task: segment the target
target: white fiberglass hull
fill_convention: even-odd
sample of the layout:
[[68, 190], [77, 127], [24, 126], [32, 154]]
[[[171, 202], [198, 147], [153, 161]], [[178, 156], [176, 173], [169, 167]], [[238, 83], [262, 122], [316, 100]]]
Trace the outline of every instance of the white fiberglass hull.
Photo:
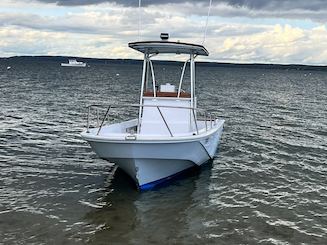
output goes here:
[[61, 63], [61, 66], [64, 67], [86, 67], [86, 63], [80, 64], [73, 64], [65, 63]]
[[223, 128], [224, 120], [218, 120], [214, 128], [202, 134], [185, 137], [178, 137], [162, 139], [151, 139], [139, 137], [133, 141], [124, 137], [122, 139], [116, 138], [111, 138], [108, 136], [98, 136], [94, 133], [98, 130], [82, 133], [82, 137], [89, 142], [92, 148], [100, 158], [108, 160], [116, 164], [134, 179], [140, 189], [149, 189], [162, 182], [183, 171], [192, 167], [199, 166], [213, 158], [219, 143]]

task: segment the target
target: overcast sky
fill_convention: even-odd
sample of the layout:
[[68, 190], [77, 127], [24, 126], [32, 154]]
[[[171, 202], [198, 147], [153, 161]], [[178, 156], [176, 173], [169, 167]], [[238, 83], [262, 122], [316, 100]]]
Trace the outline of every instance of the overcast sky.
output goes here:
[[[0, 57], [8, 57], [18, 55], [59, 55], [101, 58], [142, 58], [137, 52], [129, 49], [127, 43], [138, 39], [138, 21], [139, 17], [138, 0], [123, 0], [117, 1], [103, 0], [0, 0]], [[245, 63], [270, 63], [327, 65], [327, 0], [214, 0], [208, 26], [207, 38], [204, 44], [210, 53], [209, 59], [213, 61]], [[178, 40], [186, 42], [202, 43], [209, 0], [143, 0], [141, 11], [141, 40], [158, 40], [161, 32], [169, 32], [172, 40]]]

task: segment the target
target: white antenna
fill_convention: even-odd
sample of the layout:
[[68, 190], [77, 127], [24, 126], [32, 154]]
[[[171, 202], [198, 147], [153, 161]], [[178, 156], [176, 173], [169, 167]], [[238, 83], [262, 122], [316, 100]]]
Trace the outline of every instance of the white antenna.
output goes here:
[[202, 45], [203, 45], [206, 39], [207, 31], [208, 23], [211, 10], [212, 4], [212, 0], [210, 0], [209, 5], [208, 13], [207, 15], [205, 29], [203, 38]]
[[140, 41], [141, 33], [140, 29], [141, 27], [141, 0], [139, 0], [138, 12], [139, 16], [138, 25], [138, 41]]

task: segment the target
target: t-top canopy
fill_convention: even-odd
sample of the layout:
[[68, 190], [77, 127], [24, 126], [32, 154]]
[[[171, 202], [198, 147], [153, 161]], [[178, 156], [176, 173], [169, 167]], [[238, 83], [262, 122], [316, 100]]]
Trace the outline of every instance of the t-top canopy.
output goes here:
[[162, 41], [143, 41], [141, 42], [135, 42], [129, 43], [129, 47], [134, 49], [140, 52], [148, 54], [168, 53], [183, 54], [191, 54], [207, 56], [209, 55], [209, 52], [201, 45], [185, 43], [178, 42]]

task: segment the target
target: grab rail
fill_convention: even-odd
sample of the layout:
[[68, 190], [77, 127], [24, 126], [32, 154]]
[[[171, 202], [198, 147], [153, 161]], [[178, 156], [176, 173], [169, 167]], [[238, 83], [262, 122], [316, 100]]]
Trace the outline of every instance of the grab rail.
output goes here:
[[157, 110], [158, 110], [166, 126], [171, 136], [172, 138], [173, 136], [173, 135], [164, 117], [159, 107], [160, 106], [157, 106]]
[[[210, 123], [210, 128], [211, 130], [213, 126], [212, 113], [206, 110], [198, 108], [188, 107], [177, 106], [151, 105], [127, 104], [119, 104], [109, 105], [103, 118], [100, 125], [99, 124], [99, 109], [104, 110], [105, 110], [104, 106], [98, 104], [88, 105], [87, 124], [87, 132], [89, 132], [90, 126], [91, 110], [92, 108], [96, 108], [97, 123], [97, 127], [99, 127], [98, 132], [97, 130], [97, 134], [98, 136], [109, 114], [111, 108], [127, 107], [144, 108], [144, 107], [157, 108], [164, 123], [166, 127], [169, 132], [171, 137], [174, 137], [166, 119], [165, 118], [160, 108], [168, 108], [183, 109], [187, 109], [191, 111], [193, 116], [194, 125], [196, 130], [196, 134], [199, 135], [199, 131], [197, 119], [195, 112], [196, 111], [200, 112], [204, 112], [205, 129], [207, 133], [209, 128], [208, 125], [208, 120]], [[139, 128], [141, 124], [138, 118], [138, 126]], [[208, 114], [209, 116], [209, 121], [208, 118]]]
[[107, 117], [109, 113], [109, 111], [111, 107], [111, 105], [110, 105], [107, 110], [105, 115], [102, 121], [98, 131], [97, 134], [98, 136], [100, 132], [100, 130], [101, 130], [106, 118], [107, 118]]

